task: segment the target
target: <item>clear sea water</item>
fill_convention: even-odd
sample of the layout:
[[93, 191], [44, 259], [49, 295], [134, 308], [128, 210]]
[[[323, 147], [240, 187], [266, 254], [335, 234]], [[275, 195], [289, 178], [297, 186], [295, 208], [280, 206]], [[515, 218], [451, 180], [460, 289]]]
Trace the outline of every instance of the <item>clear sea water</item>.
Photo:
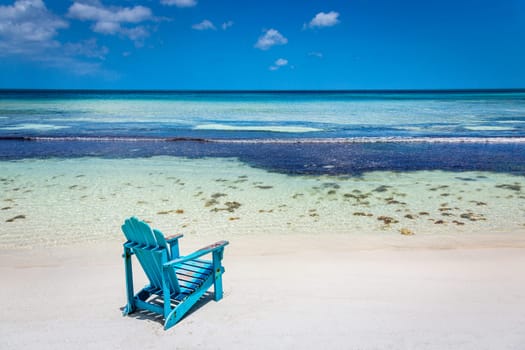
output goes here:
[[167, 155], [191, 157], [234, 157], [251, 165], [285, 173], [314, 174], [352, 174], [372, 170], [484, 170], [523, 173], [525, 169], [525, 91], [475, 92], [464, 91], [432, 92], [129, 92], [107, 91], [7, 91], [0, 91], [0, 159], [97, 156], [115, 158], [144, 157]]
[[159, 92], [0, 91], [0, 248], [37, 247], [94, 241], [123, 240], [119, 226], [125, 218], [135, 214], [168, 234], [176, 230], [189, 235], [216, 235], [222, 239], [245, 235], [306, 234], [385, 235], [406, 232], [441, 236], [480, 233], [523, 238], [525, 220], [525, 92], [354, 93], [346, 92], [199, 93]]

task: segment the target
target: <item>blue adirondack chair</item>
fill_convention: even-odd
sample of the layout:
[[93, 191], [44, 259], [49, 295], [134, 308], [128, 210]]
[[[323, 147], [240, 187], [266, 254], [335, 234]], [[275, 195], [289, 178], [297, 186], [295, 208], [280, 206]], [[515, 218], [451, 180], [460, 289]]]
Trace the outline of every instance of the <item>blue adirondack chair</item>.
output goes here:
[[[179, 256], [179, 239], [184, 235], [177, 235], [165, 238], [163, 234], [137, 218], [131, 216], [121, 227], [127, 240], [124, 244], [124, 254], [127, 296], [127, 302], [122, 315], [127, 315], [138, 309], [144, 309], [162, 315], [164, 319], [164, 329], [168, 329], [177, 323], [187, 312], [205, 293], [214, 284], [214, 295], [216, 302], [223, 297], [222, 280], [222, 275], [225, 271], [221, 264], [224, 248], [229, 242], [221, 241], [198, 250], [186, 256]], [[134, 295], [131, 255], [135, 255], [142, 267], [150, 283]], [[212, 254], [212, 261], [203, 260], [198, 258], [208, 254]]]

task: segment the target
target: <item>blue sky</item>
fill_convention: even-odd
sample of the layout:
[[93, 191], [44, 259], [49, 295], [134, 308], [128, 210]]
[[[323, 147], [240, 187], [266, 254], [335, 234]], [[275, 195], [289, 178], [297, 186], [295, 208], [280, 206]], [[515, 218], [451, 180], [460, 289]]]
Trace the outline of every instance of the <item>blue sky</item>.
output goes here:
[[228, 0], [63, 0], [0, 0], [0, 88], [171, 89], [439, 89], [462, 88], [525, 88], [525, 0], [427, 0], [345, 0], [238, 1]]

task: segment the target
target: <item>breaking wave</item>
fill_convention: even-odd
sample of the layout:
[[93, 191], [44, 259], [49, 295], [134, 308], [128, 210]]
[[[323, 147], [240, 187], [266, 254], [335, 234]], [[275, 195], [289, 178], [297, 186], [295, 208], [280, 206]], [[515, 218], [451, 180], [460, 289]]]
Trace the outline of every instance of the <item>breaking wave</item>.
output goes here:
[[56, 137], [22, 136], [0, 136], [0, 140], [21, 141], [32, 141], [93, 142], [202, 142], [230, 144], [296, 144], [300, 143], [307, 144], [358, 144], [381, 143], [436, 143], [459, 144], [463, 143], [472, 144], [521, 144], [525, 143], [525, 137], [396, 137], [361, 137], [339, 138], [315, 138], [247, 139], [203, 138], [169, 137], [108, 137], [78, 136]]

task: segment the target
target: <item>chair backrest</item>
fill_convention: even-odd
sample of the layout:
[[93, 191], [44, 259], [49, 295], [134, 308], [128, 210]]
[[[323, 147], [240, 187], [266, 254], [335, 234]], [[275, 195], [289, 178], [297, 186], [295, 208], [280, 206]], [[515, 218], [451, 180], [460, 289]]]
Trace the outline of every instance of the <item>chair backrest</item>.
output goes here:
[[[170, 255], [165, 238], [160, 231], [153, 229], [146, 223], [134, 217], [130, 217], [121, 227], [123, 232], [128, 241], [126, 244], [130, 247], [135, 254], [149, 280], [152, 287], [162, 289], [163, 264], [170, 260]], [[177, 277], [173, 269], [169, 269], [167, 274], [168, 280], [168, 284], [170, 288], [170, 294], [178, 294], [180, 289]]]

